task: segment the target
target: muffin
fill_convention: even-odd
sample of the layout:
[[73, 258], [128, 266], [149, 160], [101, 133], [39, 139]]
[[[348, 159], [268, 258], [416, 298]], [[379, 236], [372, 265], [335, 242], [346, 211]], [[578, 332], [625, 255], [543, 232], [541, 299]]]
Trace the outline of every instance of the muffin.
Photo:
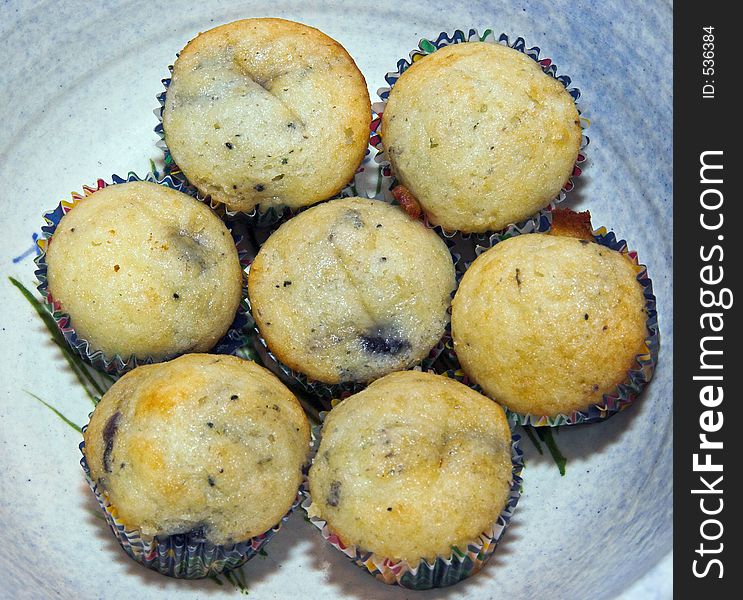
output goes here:
[[290, 368], [326, 383], [365, 382], [393, 371], [406, 368], [423, 359], [442, 337], [449, 321], [448, 310], [455, 281], [453, 261], [445, 243], [430, 229], [398, 208], [377, 200], [350, 198], [331, 201], [305, 211], [284, 223], [262, 246], [250, 268], [248, 280], [248, 294], [254, 319], [271, 352]]
[[[442, 376], [415, 371], [391, 374], [372, 383], [369, 387], [339, 403], [325, 418], [319, 447], [309, 472], [310, 517], [326, 522], [328, 536], [336, 536], [341, 545], [352, 547], [370, 563], [398, 565], [396, 576], [386, 573], [387, 581], [415, 587], [424, 580], [436, 586], [456, 582], [445, 575], [444, 560], [455, 570], [462, 566], [453, 558], [464, 555], [469, 545], [480, 546], [479, 535], [490, 530], [508, 504], [514, 476], [511, 447], [511, 433], [504, 413], [499, 405], [462, 384]], [[460, 579], [478, 570], [481, 563], [459, 571]], [[443, 571], [430, 579], [436, 568]], [[414, 579], [418, 570], [422, 581]]]
[[217, 27], [199, 35], [184, 48], [174, 65], [162, 115], [165, 142], [175, 162], [189, 181], [203, 194], [235, 211], [249, 212], [259, 204], [262, 211], [272, 206], [303, 207], [334, 196], [351, 180], [367, 149], [371, 116], [370, 101], [365, 81], [353, 60], [342, 46], [317, 29], [282, 19], [263, 18], [242, 20]]
[[480, 255], [465, 273], [453, 301], [452, 316], [452, 334], [455, 352], [466, 374], [491, 397], [515, 413], [552, 418], [567, 414], [574, 423], [576, 411], [586, 412], [628, 379], [629, 371], [636, 367], [638, 356], [646, 351], [648, 311], [643, 286], [638, 279], [640, 268], [624, 254], [590, 240], [574, 238], [570, 235], [528, 234], [506, 239]]
[[109, 357], [161, 360], [176, 354], [209, 350], [227, 331], [234, 318], [242, 297], [242, 270], [233, 238], [223, 222], [202, 203], [181, 192], [148, 181], [132, 181], [102, 188], [77, 203], [59, 222], [48, 244], [46, 256], [48, 292], [57, 307], [70, 316], [76, 335], [88, 342], [90, 353], [99, 351]]
[[[176, 576], [205, 576], [216, 571], [207, 558], [215, 547], [230, 548], [270, 531], [293, 506], [302, 480], [302, 470], [309, 452], [309, 424], [297, 400], [270, 372], [254, 363], [231, 356], [189, 354], [163, 364], [140, 366], [119, 379], [100, 400], [84, 433], [84, 452], [91, 482], [102, 501], [110, 506], [111, 526], [126, 531], [125, 548], [138, 562]], [[160, 544], [196, 544], [195, 556], [159, 568], [146, 553], [137, 553], [130, 541], [141, 538], [154, 547]], [[187, 575], [184, 567], [197, 556], [207, 560], [197, 575]]]
[[561, 82], [543, 72], [539, 64], [524, 53], [498, 43], [468, 42], [449, 45], [417, 60], [399, 77], [390, 91], [381, 121], [381, 136], [385, 151], [397, 180], [416, 197], [431, 222], [449, 230], [468, 232], [496, 231], [525, 219], [548, 205], [568, 181], [578, 157], [582, 137], [579, 115], [573, 99]]

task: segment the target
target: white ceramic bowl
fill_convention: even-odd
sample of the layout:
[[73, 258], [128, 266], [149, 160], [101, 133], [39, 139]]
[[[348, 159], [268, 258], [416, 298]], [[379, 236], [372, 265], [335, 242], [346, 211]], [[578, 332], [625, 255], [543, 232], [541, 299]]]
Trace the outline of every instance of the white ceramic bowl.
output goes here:
[[[459, 28], [496, 29], [540, 47], [582, 91], [581, 103], [591, 121], [589, 159], [567, 205], [592, 212], [594, 225], [605, 225], [627, 239], [649, 268], [657, 298], [661, 338], [660, 361], [653, 381], [636, 405], [602, 424], [561, 429], [556, 438], [569, 463], [563, 478], [552, 461], [525, 439], [524, 494], [501, 545], [482, 573], [449, 589], [426, 592], [427, 598], [670, 598], [672, 407], [671, 154], [671, 4], [667, 1], [647, 2], [627, 11], [622, 3], [514, 2], [429, 3], [409, 0], [368, 3], [284, 1], [178, 3], [144, 0], [97, 3], [71, 2], [8, 2], [0, 4], [0, 191], [0, 258], [5, 276], [12, 275], [33, 290], [32, 236], [40, 231], [43, 213], [86, 184], [131, 170], [144, 174], [162, 155], [156, 144], [155, 97], [175, 55], [197, 32], [234, 19], [256, 16], [280, 16], [314, 25], [341, 42], [358, 62], [374, 99], [386, 73], [423, 38]], [[126, 557], [102, 521], [78, 465], [80, 436], [28, 393], [35, 394], [83, 426], [92, 405], [29, 304], [4, 276], [0, 284], [3, 400], [0, 404], [0, 555], [5, 593], [12, 597], [183, 597], [235, 595], [232, 583], [174, 581], [147, 571]], [[253, 598], [406, 598], [411, 593], [376, 582], [336, 552], [298, 512], [267, 547], [268, 557], [253, 559], [240, 572]]]

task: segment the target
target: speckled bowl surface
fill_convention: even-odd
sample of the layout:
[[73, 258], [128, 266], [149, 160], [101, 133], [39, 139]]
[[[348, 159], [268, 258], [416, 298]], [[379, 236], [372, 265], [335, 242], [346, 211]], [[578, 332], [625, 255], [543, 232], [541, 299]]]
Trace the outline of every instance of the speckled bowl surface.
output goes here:
[[668, 0], [639, 3], [628, 12], [623, 2], [398, 2], [202, 1], [185, 5], [157, 0], [38, 2], [0, 2], [0, 190], [1, 321], [0, 478], [0, 565], [4, 573], [3, 596], [18, 598], [95, 598], [135, 596], [139, 598], [235, 598], [244, 587], [254, 599], [295, 597], [404, 599], [418, 594], [377, 583], [326, 544], [314, 528], [295, 513], [265, 551], [228, 578], [191, 582], [171, 580], [142, 568], [127, 557], [110, 534], [77, 464], [80, 434], [40, 401], [54, 407], [74, 424], [84, 425], [93, 404], [36, 313], [8, 277], [34, 290], [34, 240], [43, 225], [42, 214], [93, 179], [130, 171], [145, 172], [162, 158], [153, 111], [173, 57], [198, 32], [242, 17], [279, 16], [316, 26], [343, 44], [364, 72], [373, 100], [386, 75], [422, 39], [469, 27], [520, 36], [556, 62], [579, 89], [591, 144], [587, 163], [565, 205], [592, 213], [594, 223], [606, 226], [628, 241], [647, 265], [656, 293], [661, 337], [660, 357], [655, 376], [641, 398], [629, 409], [600, 424], [559, 429], [554, 439], [569, 462], [563, 477], [550, 457], [521, 435], [526, 460], [523, 497], [495, 555], [480, 574], [450, 588], [425, 592], [426, 598], [503, 598], [642, 599], [670, 598], [672, 525], [672, 156], [672, 6]]

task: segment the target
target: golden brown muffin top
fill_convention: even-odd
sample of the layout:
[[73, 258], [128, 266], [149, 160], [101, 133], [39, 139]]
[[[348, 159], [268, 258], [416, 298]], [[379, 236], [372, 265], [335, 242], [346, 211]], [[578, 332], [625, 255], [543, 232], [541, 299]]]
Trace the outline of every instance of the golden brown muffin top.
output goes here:
[[267, 370], [254, 363], [231, 356], [200, 354], [189, 354], [166, 363], [138, 367], [118, 380], [101, 399], [85, 432], [85, 454], [91, 474], [127, 528], [139, 530], [143, 536], [162, 536], [196, 531], [215, 544], [232, 544], [260, 534], [277, 524], [294, 502], [309, 449], [309, 425], [300, 404], [288, 389]]
[[309, 486], [312, 499], [310, 514], [325, 520], [330, 528], [343, 542], [387, 558], [417, 563], [420, 558], [450, 557], [453, 546], [463, 547], [494, 524], [506, 504], [512, 479], [511, 435], [503, 410], [495, 403], [464, 385], [442, 376], [413, 371], [392, 374], [376, 381], [363, 391], [346, 399], [331, 411], [324, 422], [320, 445], [309, 474]]
[[446, 245], [434, 231], [412, 219], [399, 208], [378, 200], [350, 198], [333, 200], [307, 210], [286, 222], [264, 243], [250, 268], [248, 284], [252, 313], [271, 351], [285, 364], [318, 380], [330, 383], [342, 381], [369, 381], [395, 370], [405, 368], [424, 358], [443, 335], [449, 319], [448, 309], [455, 282], [453, 261]]
[[224, 223], [203, 203], [181, 192], [150, 182], [128, 182], [103, 188], [77, 203], [61, 220], [50, 240], [46, 255], [49, 291], [71, 317], [76, 334], [109, 357], [118, 354], [126, 360], [130, 355], [159, 359], [188, 351], [201, 352], [211, 349], [229, 329], [242, 297], [242, 270], [233, 238]]
[[381, 134], [387, 155], [397, 178], [420, 203], [430, 220], [446, 229], [470, 232], [496, 231], [533, 215], [555, 198], [572, 173], [581, 142], [581, 127], [575, 103], [562, 84], [542, 71], [539, 64], [521, 52], [499, 44], [468, 42], [444, 47], [417, 61], [401, 75], [392, 88], [383, 114]]
[[259, 204], [264, 208], [274, 205], [301, 207], [332, 197], [351, 180], [367, 149], [371, 116], [369, 96], [364, 78], [347, 52], [340, 44], [315, 28], [283, 19], [263, 18], [236, 21], [204, 32], [188, 43], [175, 63], [163, 113], [165, 140], [176, 162], [190, 181], [203, 193], [235, 210], [248, 212]]
[[455, 350], [464, 370], [488, 395], [515, 412], [540, 416], [554, 416], [588, 408], [626, 379], [629, 369], [633, 367], [647, 335], [645, 302], [642, 287], [637, 279], [638, 268], [622, 254], [597, 243], [571, 237], [542, 234], [524, 234], [503, 241], [479, 256], [466, 272], [453, 301], [452, 330]]

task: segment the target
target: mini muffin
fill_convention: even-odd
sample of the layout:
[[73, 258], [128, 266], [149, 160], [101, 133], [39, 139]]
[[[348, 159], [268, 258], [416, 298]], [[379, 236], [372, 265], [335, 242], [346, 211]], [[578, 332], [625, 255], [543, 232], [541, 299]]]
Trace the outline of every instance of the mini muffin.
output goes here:
[[303, 212], [283, 224], [263, 245], [250, 268], [248, 290], [253, 316], [269, 348], [279, 360], [293, 369], [325, 383], [366, 382], [395, 370], [404, 369], [423, 359], [442, 337], [449, 320], [448, 310], [455, 281], [453, 260], [445, 244], [431, 229], [411, 218], [399, 208], [377, 200], [350, 198], [331, 201]]
[[561, 83], [543, 72], [538, 63], [523, 53], [503, 45], [483, 42], [467, 42], [444, 47], [416, 61], [401, 75], [392, 88], [382, 118], [381, 136], [395, 176], [420, 202], [430, 221], [446, 229], [473, 232], [495, 231], [523, 220], [545, 207], [557, 196], [572, 174], [581, 143], [581, 129], [578, 111], [572, 98]]
[[464, 385], [442, 376], [413, 370], [389, 375], [374, 382], [363, 391], [342, 401], [326, 417], [318, 450], [308, 475], [309, 493], [311, 497], [310, 516], [326, 522], [329, 529], [345, 546], [355, 546], [360, 553], [370, 552], [393, 563], [404, 561], [406, 569], [415, 569], [424, 560], [432, 566], [438, 558], [449, 559], [455, 548], [463, 551], [495, 524], [507, 504], [513, 477], [510, 430], [504, 413], [500, 406]]
[[160, 360], [176, 354], [209, 350], [225, 334], [234, 318], [242, 296], [242, 272], [233, 238], [224, 224], [207, 206], [185, 194], [155, 183], [136, 181], [104, 187], [78, 203], [59, 221], [46, 252], [48, 291], [61, 310], [70, 315], [77, 336], [87, 341], [93, 351], [100, 351], [109, 357], [116, 356]]
[[244, 542], [267, 531], [280, 522], [295, 502], [309, 450], [309, 425], [296, 397], [273, 375], [255, 363], [230, 356], [190, 354], [166, 363], [138, 367], [118, 380], [101, 399], [84, 434], [84, 453], [89, 469], [89, 476], [99, 493], [114, 509], [116, 525], [145, 540], [162, 541], [170, 536], [184, 535], [189, 542], [222, 546]]
[[165, 142], [173, 158], [188, 179], [202, 193], [236, 211], [250, 212], [257, 204], [263, 209], [273, 206], [303, 207], [334, 196], [351, 180], [367, 149], [371, 116], [370, 101], [365, 81], [353, 60], [342, 46], [318, 30], [299, 23], [272, 18], [242, 20], [217, 27], [199, 35], [184, 48], [175, 63], [162, 116]]
[[505, 240], [480, 255], [465, 273], [453, 301], [452, 332], [456, 354], [465, 372], [491, 397], [515, 413], [552, 417], [586, 410], [625, 381], [644, 349], [648, 317], [643, 289], [637, 278], [638, 267], [620, 252], [588, 240], [548, 234], [525, 234]]

